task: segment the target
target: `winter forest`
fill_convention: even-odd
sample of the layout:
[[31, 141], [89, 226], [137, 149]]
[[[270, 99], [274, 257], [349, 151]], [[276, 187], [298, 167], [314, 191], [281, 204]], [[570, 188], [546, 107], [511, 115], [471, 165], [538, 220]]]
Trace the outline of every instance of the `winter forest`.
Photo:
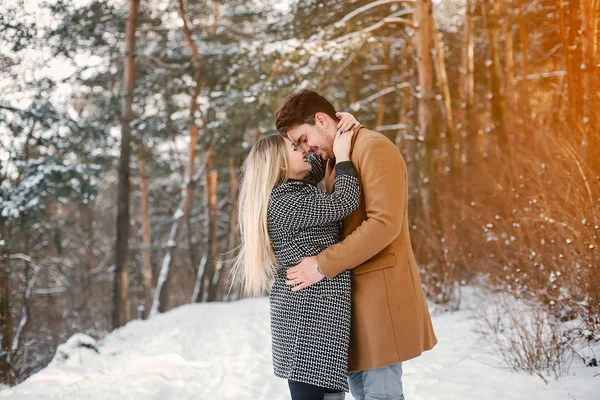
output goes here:
[[[507, 369], [527, 373], [547, 383], [568, 373], [573, 364], [597, 371], [600, 330], [600, 0], [252, 0], [3, 0], [0, 6], [0, 384], [11, 388], [49, 365], [59, 345], [78, 332], [99, 339], [133, 320], [146, 320], [189, 303], [243, 302], [238, 286], [229, 291], [228, 266], [239, 242], [237, 200], [241, 167], [253, 143], [263, 135], [275, 133], [274, 112], [287, 95], [301, 88], [313, 88], [332, 101], [338, 111], [350, 111], [362, 124], [389, 137], [408, 163], [410, 234], [426, 295], [435, 314], [451, 314], [470, 307], [477, 312], [479, 338], [491, 344]], [[485, 294], [473, 304], [472, 287]]]

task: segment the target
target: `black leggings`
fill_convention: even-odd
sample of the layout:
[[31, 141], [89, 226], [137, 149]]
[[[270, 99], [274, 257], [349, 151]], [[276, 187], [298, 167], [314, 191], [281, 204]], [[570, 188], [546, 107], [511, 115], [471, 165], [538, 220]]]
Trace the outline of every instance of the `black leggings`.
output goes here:
[[288, 382], [292, 400], [323, 400], [325, 393], [338, 393], [341, 391], [334, 389], [329, 389], [313, 385], [306, 383], [293, 381], [289, 380]]

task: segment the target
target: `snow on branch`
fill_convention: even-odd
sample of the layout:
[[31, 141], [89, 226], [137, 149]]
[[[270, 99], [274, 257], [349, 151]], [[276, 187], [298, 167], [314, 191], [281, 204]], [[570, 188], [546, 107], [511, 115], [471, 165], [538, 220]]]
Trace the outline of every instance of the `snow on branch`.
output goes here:
[[135, 58], [136, 57], [141, 57], [146, 58], [158, 65], [158, 66], [169, 69], [185, 69], [189, 67], [191, 63], [178, 64], [174, 64], [168, 63], [164, 61], [160, 58], [151, 54], [139, 53], [134, 53]]
[[[529, 80], [533, 80], [537, 79], [554, 77], [558, 76], [562, 76], [566, 75], [566, 71], [561, 71], [544, 72], [533, 74], [528, 74], [525, 79]], [[517, 76], [516, 78], [515, 76], [515, 81], [520, 81], [524, 79], [524, 78], [523, 76]]]
[[406, 25], [416, 30], [418, 27], [411, 21], [407, 19], [399, 17], [402, 15], [412, 14], [413, 10], [411, 9], [409, 10], [402, 10], [392, 14], [384, 18], [379, 22], [359, 31], [349, 33], [337, 39], [336, 38], [336, 42], [341, 43], [346, 41], [352, 38], [370, 33], [385, 26], [389, 24], [397, 24]]
[[397, 90], [411, 87], [411, 83], [404, 83], [398, 84], [379, 91], [368, 97], [364, 99], [358, 101], [351, 104], [350, 107], [353, 111], [359, 110], [362, 105], [368, 103], [372, 102], [380, 97], [393, 92]]
[[390, 125], [383, 125], [375, 127], [375, 131], [380, 132], [385, 131], [404, 130], [408, 129], [409, 127], [408, 125], [400, 123], [396, 124]]
[[334, 24], [337, 27], [341, 27], [348, 21], [358, 15], [373, 8], [378, 7], [382, 5], [398, 3], [415, 3], [415, 0], [378, 0], [361, 7], [360, 7], [348, 14], [338, 22]]

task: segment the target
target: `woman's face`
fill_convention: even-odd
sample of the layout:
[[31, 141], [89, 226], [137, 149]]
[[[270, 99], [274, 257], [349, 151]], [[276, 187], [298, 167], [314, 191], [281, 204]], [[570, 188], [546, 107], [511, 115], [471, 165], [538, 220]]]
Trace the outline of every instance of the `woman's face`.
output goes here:
[[303, 179], [306, 174], [311, 170], [312, 166], [306, 161], [301, 149], [297, 148], [289, 138], [284, 138], [287, 156], [288, 166], [288, 177], [292, 179]]

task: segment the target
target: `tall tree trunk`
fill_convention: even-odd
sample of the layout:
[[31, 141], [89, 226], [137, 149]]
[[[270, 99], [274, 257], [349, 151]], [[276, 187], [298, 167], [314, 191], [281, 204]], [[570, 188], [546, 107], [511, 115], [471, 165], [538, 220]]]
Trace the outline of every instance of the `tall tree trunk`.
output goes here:
[[122, 326], [130, 319], [129, 280], [128, 272], [129, 264], [129, 258], [130, 204], [130, 173], [129, 169], [130, 153], [130, 122], [133, 118], [132, 108], [133, 100], [135, 62], [134, 64], [135, 39], [139, 4], [139, 0], [131, 0], [129, 4], [128, 20], [126, 24], [124, 65], [123, 92], [121, 107], [121, 141], [120, 150], [119, 173], [118, 204], [116, 246], [116, 257], [114, 274], [113, 293], [112, 329]]
[[500, 71], [501, 67], [498, 47], [499, 39], [498, 17], [499, 11], [497, 0], [484, 0], [483, 2], [488, 24], [488, 39], [491, 59], [490, 72], [491, 110], [491, 117], [497, 139], [504, 154], [508, 153], [508, 144], [507, 133], [505, 127], [505, 121], [504, 110], [501, 91], [501, 76]]
[[500, 0], [500, 11], [502, 18], [502, 31], [504, 38], [504, 58], [505, 62], [504, 75], [506, 79], [506, 93], [505, 98], [507, 99], [509, 116], [506, 119], [506, 128], [507, 132], [514, 132], [514, 119], [517, 109], [517, 96], [515, 86], [514, 59], [514, 55], [512, 33], [512, 25], [510, 19], [510, 0]]
[[[227, 243], [227, 257], [233, 254], [238, 243], [238, 236], [239, 232], [238, 225], [238, 215], [239, 211], [238, 206], [238, 193], [239, 181], [237, 167], [233, 157], [229, 157], [228, 162], [228, 168], [230, 183], [230, 189], [231, 209], [229, 221], [229, 227]], [[221, 301], [234, 298], [234, 294], [230, 293], [226, 293], [228, 272], [226, 267], [227, 263], [223, 263], [219, 275], [217, 283], [217, 291], [216, 298]]]
[[200, 93], [201, 83], [201, 71], [197, 47], [192, 38], [190, 29], [188, 25], [183, 0], [178, 0], [178, 10], [182, 23], [182, 30], [188, 47], [192, 55], [191, 59], [194, 85], [190, 102], [190, 112], [188, 129], [190, 138], [189, 142], [188, 161], [185, 174], [185, 178], [182, 187], [182, 200], [174, 215], [174, 219], [168, 241], [169, 246], [163, 259], [157, 284], [150, 316], [154, 315], [159, 312], [163, 312], [169, 309], [171, 300], [170, 291], [171, 284], [178, 281], [180, 272], [175, 269], [178, 246], [181, 240], [183, 229], [190, 213], [191, 201], [196, 182], [201, 172], [195, 173], [197, 150], [197, 141], [198, 131], [195, 121], [198, 105], [197, 99]]
[[[11, 347], [13, 332], [12, 319], [10, 305], [10, 289], [9, 285], [10, 275], [10, 270], [8, 258], [5, 254], [0, 253], [0, 333], [1, 337], [0, 346], [0, 384], [11, 386], [15, 384], [15, 376], [12, 369]], [[0, 222], [4, 224], [4, 218], [0, 217]], [[0, 249], [3, 247], [0, 244]], [[4, 234], [2, 237], [6, 237]]]
[[589, 50], [588, 51], [590, 61], [588, 74], [591, 78], [590, 110], [593, 110], [590, 114], [590, 130], [588, 148], [588, 159], [596, 175], [600, 178], [600, 117], [597, 112], [600, 107], [600, 63], [598, 47], [598, 39], [599, 33], [598, 28], [600, 16], [600, 0], [592, 0], [589, 10], [589, 31], [587, 37]]
[[[411, 94], [410, 89], [401, 90], [402, 101], [402, 105], [399, 111], [399, 115], [398, 119], [400, 127], [397, 131], [395, 142], [398, 149], [404, 153], [406, 149], [407, 136], [410, 124], [411, 102]], [[402, 58], [403, 63], [401, 75], [404, 81], [408, 83], [411, 64], [412, 44], [407, 41], [405, 47]]]
[[349, 104], [353, 104], [357, 102], [358, 100], [358, 93], [356, 79], [357, 81], [354, 65], [355, 67], [355, 61], [353, 60], [350, 64], [349, 68], [350, 72], [350, 84], [348, 90], [348, 92]]
[[[169, 309], [169, 295], [170, 275], [172, 268], [175, 263], [174, 259], [178, 245], [186, 220], [189, 216], [191, 201], [191, 197], [196, 183], [201, 177], [203, 170], [201, 169], [190, 178], [189, 175], [184, 181], [182, 187], [181, 201], [173, 216], [173, 221], [167, 242], [168, 246], [162, 262], [157, 282], [152, 305], [149, 315], [150, 317]], [[190, 150], [190, 157], [195, 158], [195, 151]], [[188, 166], [188, 171], [193, 164], [190, 159]]]
[[591, 21], [594, 16], [595, 0], [587, 2], [584, 1], [580, 2], [580, 10], [582, 25], [581, 42], [582, 64], [581, 66], [583, 98], [582, 105], [582, 124], [587, 136], [586, 139], [589, 148], [597, 140], [591, 137], [598, 135], [598, 107], [600, 104], [598, 101], [597, 72], [596, 61], [593, 46], [593, 37], [598, 35], [594, 30], [594, 23]]
[[518, 0], [518, 11], [519, 31], [521, 48], [522, 70], [522, 79], [520, 83], [520, 90], [519, 92], [520, 96], [519, 100], [520, 108], [523, 112], [524, 117], [518, 119], [523, 123], [525, 136], [529, 136], [529, 128], [528, 121], [530, 113], [529, 108], [529, 104], [528, 73], [528, 42], [527, 33], [523, 8], [522, 0]]
[[[581, 10], [581, 3], [591, 1], [589, 0], [569, 0], [568, 7], [568, 24], [569, 28], [567, 33], [568, 37], [568, 52], [571, 58], [572, 78], [573, 92], [574, 96], [571, 100], [572, 107], [572, 114], [576, 119], [577, 123], [581, 124], [583, 120], [583, 111], [584, 107], [583, 100], [583, 76], [584, 71], [581, 67], [584, 62], [584, 56], [582, 50], [582, 37], [581, 32], [583, 28]], [[564, 11], [564, 5], [561, 6]]]
[[599, 52], [598, 51], [598, 28], [600, 16], [600, 0], [592, 0], [591, 15], [589, 19], [591, 27], [589, 34], [589, 39], [591, 43], [592, 57], [594, 66], [596, 71], [598, 68], [597, 64]]
[[[84, 222], [84, 226], [87, 233], [86, 245], [85, 254], [85, 259], [87, 272], [95, 270], [97, 266], [97, 261], [96, 257], [94, 253], [94, 210], [94, 203], [88, 203], [85, 207], [83, 211]], [[89, 273], [86, 273], [86, 276], [89, 276]], [[93, 281], [89, 283], [93, 284]]]
[[465, 83], [464, 88], [465, 94], [465, 98], [463, 107], [465, 112], [464, 125], [465, 123], [464, 131], [466, 135], [466, 142], [467, 150], [465, 154], [468, 164], [472, 164], [478, 151], [478, 133], [475, 115], [474, 92], [474, 45], [473, 22], [473, 17], [475, 10], [475, 0], [467, 0], [465, 11], [465, 47], [464, 62]]
[[438, 80], [443, 97], [443, 101], [446, 119], [447, 145], [448, 157], [450, 161], [450, 167], [453, 172], [456, 168], [458, 163], [456, 159], [457, 150], [459, 149], [460, 143], [457, 139], [452, 109], [451, 94], [448, 81], [445, 62], [444, 44], [442, 36], [432, 15], [431, 22], [433, 43], [436, 50], [435, 55], [435, 62]]
[[203, 286], [201, 290], [202, 297], [210, 301], [216, 300], [216, 286], [214, 279], [217, 268], [218, 248], [218, 223], [217, 190], [217, 182], [218, 178], [216, 166], [216, 154], [214, 149], [210, 149], [208, 155], [206, 180], [205, 189], [205, 212], [207, 244], [207, 262], [203, 274], [202, 282]]
[[567, 35], [566, 20], [564, 6], [562, 1], [558, 1], [559, 11], [559, 21], [561, 45], [566, 68], [566, 77], [568, 89], [569, 107], [569, 115], [572, 115], [572, 112], [576, 105], [576, 99], [574, 79], [574, 73], [569, 48], [569, 43]]
[[[192, 218], [188, 217], [186, 221], [187, 229], [188, 255], [190, 262], [191, 269], [194, 270], [196, 267], [198, 262], [197, 257], [197, 252], [198, 242], [194, 241], [198, 236], [201, 242], [202, 235], [197, 232], [194, 227]], [[194, 200], [193, 196], [190, 202], [190, 210], [193, 210], [193, 200]]]
[[590, 21], [587, 19], [592, 15], [587, 15], [587, 9], [592, 7], [592, 4], [584, 1], [579, 3], [580, 7], [579, 13], [581, 16], [581, 29], [582, 31], [580, 36], [582, 64], [580, 64], [581, 84], [582, 91], [581, 95], [582, 99], [582, 106], [581, 111], [583, 126], [588, 136], [586, 139], [589, 141], [589, 136], [591, 124], [590, 118], [594, 117], [590, 114], [594, 114], [599, 111], [596, 108], [594, 113], [590, 113], [590, 103], [592, 100], [592, 78], [590, 74], [591, 66], [591, 61], [589, 50], [588, 33], [590, 30]]
[[176, 267], [179, 247], [182, 240], [183, 232], [191, 211], [192, 198], [196, 185], [197, 179], [195, 174], [197, 153], [197, 140], [198, 132], [194, 120], [198, 106], [197, 101], [200, 91], [199, 83], [197, 82], [193, 92], [190, 108], [189, 138], [188, 160], [182, 192], [182, 201], [179, 215], [175, 215], [176, 225], [175, 241], [170, 244], [170, 250], [169, 265], [168, 269], [171, 273], [171, 279], [167, 280], [163, 299], [160, 303], [164, 305], [164, 310], [170, 309], [172, 297], [170, 290], [171, 284], [177, 288], [180, 281], [182, 271]]
[[[388, 72], [390, 68], [390, 54], [391, 44], [387, 41], [384, 45], [383, 68], [381, 72], [379, 86], [380, 91], [386, 89], [388, 82]], [[377, 127], [382, 126], [384, 122], [385, 110], [385, 96], [380, 96], [378, 100], [378, 107], [376, 125]]]
[[[33, 302], [32, 296], [33, 298], [34, 291], [39, 274], [42, 269], [40, 265], [35, 263], [27, 254], [13, 254], [7, 258], [15, 260], [17, 259], [25, 262], [24, 269], [25, 267], [25, 280], [26, 288], [23, 294], [22, 303], [21, 319], [17, 325], [17, 329], [12, 337], [12, 341], [8, 350], [7, 360], [9, 365], [12, 365], [13, 360], [20, 348], [26, 344], [23, 343], [27, 328], [31, 322], [31, 309]], [[29, 246], [25, 246], [26, 250]]]
[[[355, 69], [356, 63], [356, 56], [353, 56], [348, 67], [349, 75], [349, 83], [347, 91], [348, 100], [350, 105], [356, 103], [358, 100], [358, 90], [357, 86]], [[353, 28], [352, 23], [346, 23], [346, 34], [351, 33]], [[358, 48], [357, 52], [360, 50]]]
[[146, 318], [149, 314], [153, 296], [153, 285], [154, 281], [151, 254], [152, 245], [150, 224], [149, 207], [148, 179], [146, 174], [145, 165], [144, 143], [141, 140], [138, 146], [138, 169], [140, 177], [140, 192], [141, 196], [140, 201], [140, 208], [142, 224], [142, 251], [143, 257], [142, 270], [142, 274], [144, 290], [144, 312], [143, 317]]
[[[228, 166], [230, 181], [230, 194], [232, 201], [232, 206], [233, 208], [231, 213], [229, 229], [228, 248], [229, 254], [233, 253], [237, 247], [239, 242], [239, 225], [238, 221], [239, 217], [239, 208], [238, 204], [239, 192], [239, 177], [237, 165], [233, 157], [230, 157]], [[229, 299], [237, 298], [238, 296], [237, 292], [228, 294]]]
[[228, 250], [231, 251], [235, 249], [238, 243], [239, 227], [238, 221], [239, 211], [238, 203], [239, 179], [237, 166], [233, 157], [228, 158], [228, 168], [230, 180], [230, 196], [232, 203], [232, 209], [230, 218], [228, 244]]
[[413, 40], [417, 55], [417, 67], [418, 71], [419, 93], [417, 108], [418, 132], [418, 138], [421, 143], [419, 151], [419, 160], [420, 178], [418, 183], [422, 205], [422, 210], [425, 216], [429, 216], [431, 211], [429, 180], [430, 180], [431, 168], [432, 161], [431, 158], [432, 151], [431, 146], [431, 142], [433, 135], [432, 129], [433, 83], [433, 65], [430, 51], [431, 47], [431, 24], [432, 4], [431, 0], [417, 0], [414, 4], [414, 11], [413, 16], [414, 24], [418, 26], [418, 30], [413, 37]]

